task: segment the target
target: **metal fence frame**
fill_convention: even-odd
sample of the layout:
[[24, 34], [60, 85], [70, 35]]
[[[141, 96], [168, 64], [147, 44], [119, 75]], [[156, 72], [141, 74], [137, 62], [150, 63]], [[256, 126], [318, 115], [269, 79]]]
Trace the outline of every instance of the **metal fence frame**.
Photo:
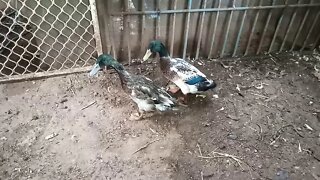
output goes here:
[[[248, 5], [244, 7], [235, 7], [234, 4], [235, 0], [232, 7], [220, 7], [222, 0], [218, 0], [218, 6], [214, 8], [207, 8], [206, 5], [207, 0], [201, 0], [203, 6], [199, 9], [191, 9], [192, 0], [188, 0], [188, 4], [186, 9], [176, 9], [177, 4], [177, 0], [172, 0], [173, 9], [163, 10], [158, 9], [158, 10], [145, 11], [143, 6], [141, 11], [128, 11], [128, 4], [131, 0], [124, 0], [125, 6], [123, 12], [115, 12], [109, 9], [109, 14], [110, 18], [115, 17], [124, 17], [126, 23], [130, 16], [142, 16], [142, 26], [145, 27], [145, 15], [158, 15], [159, 17], [155, 25], [156, 33], [155, 37], [158, 37], [158, 33], [159, 25], [161, 20], [160, 15], [165, 14], [170, 14], [172, 28], [170, 34], [172, 34], [169, 49], [170, 54], [173, 54], [174, 44], [174, 35], [176, 19], [176, 14], [182, 13], [186, 13], [185, 28], [186, 28], [183, 40], [183, 46], [182, 57], [186, 59], [186, 53], [188, 45], [189, 26], [191, 13], [200, 13], [200, 21], [199, 30], [197, 36], [201, 37], [203, 30], [203, 21], [205, 14], [212, 13], [216, 13], [216, 18], [214, 22], [214, 28], [211, 35], [211, 45], [210, 50], [206, 58], [213, 58], [213, 53], [212, 51], [217, 29], [219, 16], [223, 12], [229, 12], [226, 27], [227, 25], [226, 32], [224, 35], [222, 48], [219, 57], [224, 57], [225, 53], [226, 45], [229, 40], [229, 31], [231, 20], [233, 17], [233, 13], [237, 11], [242, 11], [241, 24], [239, 28], [236, 40], [232, 54], [232, 57], [236, 57], [239, 52], [238, 48], [239, 42], [243, 32], [244, 22], [245, 22], [248, 10], [256, 10], [257, 14], [254, 21], [245, 51], [240, 55], [244, 56], [251, 55], [247, 52], [252, 40], [252, 35], [256, 27], [258, 17], [261, 10], [268, 10], [279, 9], [294, 8], [294, 14], [291, 18], [284, 41], [283, 42], [280, 49], [276, 51], [273, 50], [275, 39], [282, 23], [283, 16], [283, 12], [276, 25], [273, 36], [268, 49], [265, 53], [277, 52], [281, 52], [285, 50], [293, 51], [296, 46], [297, 39], [301, 35], [301, 31], [305, 24], [311, 8], [320, 7], [320, 3], [315, 3], [311, 0], [310, 4], [301, 4], [301, 0], [300, 0], [295, 4], [287, 4], [288, 0], [282, 5], [274, 5], [275, 0], [272, 0], [272, 5], [261, 6], [262, 0], [260, 0], [259, 5], [250, 7]], [[294, 41], [290, 49], [283, 49], [288, 32], [290, 31], [295, 20], [297, 11], [300, 8], [308, 8], [308, 9], [304, 16], [303, 21], [297, 26], [299, 27]], [[305, 39], [303, 45], [298, 51], [304, 51], [307, 42], [310, 38], [311, 33], [314, 31], [319, 19], [320, 11], [319, 11], [314, 19]], [[112, 52], [115, 57], [118, 55], [116, 47], [112, 38], [114, 30], [113, 24], [114, 22], [110, 21], [108, 28], [113, 30], [109, 31], [110, 35]], [[265, 28], [261, 36], [258, 48], [254, 55], [262, 54], [261, 46], [268, 28]], [[195, 58], [199, 59], [199, 52], [201, 41], [200, 37], [196, 43], [196, 53]], [[131, 53], [131, 47], [128, 40], [127, 44], [129, 64], [132, 60]], [[316, 38], [314, 38], [313, 49], [319, 44], [320, 32]], [[269, 24], [272, 13], [273, 12], [269, 11], [265, 27]], [[130, 29], [125, 24], [124, 29], [124, 34], [128, 36]], [[143, 41], [141, 47], [145, 46]], [[146, 0], [142, 0], [143, 5]], [[156, 0], [157, 4], [160, 0]], [[143, 34], [143, 29], [141, 33]]]

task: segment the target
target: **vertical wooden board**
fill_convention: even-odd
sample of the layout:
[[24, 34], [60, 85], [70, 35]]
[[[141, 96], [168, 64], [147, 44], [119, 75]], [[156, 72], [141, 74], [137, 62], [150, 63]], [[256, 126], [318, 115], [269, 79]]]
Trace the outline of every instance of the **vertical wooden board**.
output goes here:
[[[290, 20], [291, 20], [294, 13], [296, 9], [297, 8], [287, 8], [283, 13], [283, 19], [281, 24], [280, 25], [279, 31], [276, 37], [275, 36], [275, 41], [273, 49], [277, 51], [278, 50], [280, 50], [281, 45], [284, 39], [286, 33], [289, 27]], [[288, 3], [289, 4], [295, 4], [299, 1], [297, 0], [289, 0]]]
[[[261, 9], [258, 18], [258, 20], [256, 26], [255, 25], [254, 30], [251, 43], [249, 48], [248, 51], [248, 55], [255, 55], [259, 45], [262, 35], [263, 32], [265, 27], [264, 27], [268, 17], [269, 11], [269, 9], [263, 9], [262, 11]], [[271, 5], [272, 2], [270, 1], [263, 1], [263, 6], [270, 5]], [[253, 15], [256, 16], [256, 15], [257, 14]]]
[[[185, 29], [186, 13], [177, 13], [176, 16], [176, 23], [175, 30], [174, 35], [175, 33], [174, 45], [174, 49], [173, 56], [178, 57], [182, 57], [183, 45], [183, 41]], [[177, 9], [186, 9], [187, 7], [187, 2], [185, 1], [180, 1], [178, 0], [177, 3]]]
[[[187, 57], [190, 56], [194, 57], [196, 52], [196, 45], [198, 34], [198, 26], [200, 26], [200, 13], [196, 12], [198, 13], [190, 13], [189, 31], [188, 36], [188, 41], [186, 55]], [[191, 9], [200, 9], [201, 7], [201, 0], [193, 0], [192, 2]]]
[[[217, 14], [216, 12], [207, 12], [204, 21], [205, 27], [204, 25], [202, 37], [203, 41], [200, 43], [202, 44], [200, 50], [200, 57], [207, 57], [209, 53], [211, 44], [211, 39], [212, 33], [214, 26], [214, 22], [216, 18]], [[216, 0], [208, 0], [207, 3], [206, 7], [211, 8], [217, 8], [218, 4], [218, 1]]]
[[[228, 22], [228, 18], [230, 13], [229, 11], [221, 11], [219, 17], [216, 32], [215, 40], [213, 48], [213, 57], [219, 57], [222, 49], [223, 47], [224, 37], [223, 35], [225, 34]], [[233, 0], [222, 0], [221, 3], [221, 8], [227, 8], [232, 1]]]
[[[270, 18], [271, 16], [269, 23], [264, 26], [264, 29], [266, 29], [265, 35], [263, 39], [260, 38], [259, 44], [262, 39], [261, 46], [261, 52], [259, 53], [263, 53], [267, 51], [268, 51], [270, 45], [276, 28], [277, 22], [278, 22], [280, 17], [281, 17], [282, 11], [286, 9], [270, 9], [266, 16], [268, 17], [270, 12]], [[275, 0], [275, 5], [283, 5], [284, 2], [276, 1]]]
[[290, 49], [297, 34], [300, 26], [303, 20], [303, 18], [307, 11], [307, 8], [297, 8], [297, 12], [296, 17], [293, 23], [293, 25], [291, 29], [289, 29], [287, 36], [288, 36], [285, 43], [284, 50], [288, 50]]
[[[225, 56], [231, 56], [233, 52], [234, 46], [235, 45], [241, 22], [241, 18], [244, 12], [245, 11], [233, 11], [232, 16], [233, 17], [230, 17], [231, 12], [228, 13], [227, 18], [231, 18], [231, 23], [230, 25], [229, 32], [225, 32], [223, 33], [228, 33], [225, 52], [224, 51]], [[234, 2], [235, 7], [242, 7], [244, 6], [243, 1], [244, 0], [238, 0]], [[232, 0], [229, 5], [228, 6], [228, 7], [232, 7]]]

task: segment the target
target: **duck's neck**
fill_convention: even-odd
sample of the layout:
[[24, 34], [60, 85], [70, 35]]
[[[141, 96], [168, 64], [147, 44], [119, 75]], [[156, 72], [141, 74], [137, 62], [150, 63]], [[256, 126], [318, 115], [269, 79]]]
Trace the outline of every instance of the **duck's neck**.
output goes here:
[[166, 48], [163, 46], [162, 46], [159, 52], [158, 51], [160, 58], [169, 57], [170, 57], [168, 52]]
[[128, 80], [129, 82], [130, 76], [129, 72], [128, 72], [124, 69], [123, 65], [117, 62], [114, 62], [114, 63], [110, 65], [113, 69], [115, 69], [118, 74], [120, 78], [122, 87], [124, 87], [124, 84], [127, 84]]

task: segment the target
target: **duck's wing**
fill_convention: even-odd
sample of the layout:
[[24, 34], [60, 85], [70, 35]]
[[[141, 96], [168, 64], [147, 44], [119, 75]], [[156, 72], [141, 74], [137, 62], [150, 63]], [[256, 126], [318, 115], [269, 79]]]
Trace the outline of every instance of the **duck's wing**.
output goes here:
[[178, 78], [182, 80], [186, 83], [190, 85], [191, 85], [204, 81], [206, 81], [206, 75], [204, 74], [194, 66], [182, 59], [178, 58], [174, 58], [171, 62], [172, 63], [170, 69], [170, 70], [176, 74], [177, 78]]
[[153, 101], [154, 104], [163, 104], [167, 106], [172, 106], [174, 103], [174, 98], [169, 95], [166, 91], [156, 85], [149, 79], [143, 76], [136, 76], [133, 78], [134, 82], [132, 89], [134, 94], [135, 92], [135, 97], [142, 99]]

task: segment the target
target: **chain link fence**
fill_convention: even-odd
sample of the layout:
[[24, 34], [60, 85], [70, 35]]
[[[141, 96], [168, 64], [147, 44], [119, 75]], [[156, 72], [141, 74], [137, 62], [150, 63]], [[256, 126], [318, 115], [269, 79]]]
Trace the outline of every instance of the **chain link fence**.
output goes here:
[[91, 65], [98, 53], [101, 53], [101, 47], [99, 29], [94, 0], [73, 0], [71, 1], [65, 0], [0, 0], [0, 43], [0, 81], [7, 81], [11, 79], [20, 79], [26, 76], [35, 76], [42, 73], [41, 77], [59, 72], [60, 73], [77, 70]]

